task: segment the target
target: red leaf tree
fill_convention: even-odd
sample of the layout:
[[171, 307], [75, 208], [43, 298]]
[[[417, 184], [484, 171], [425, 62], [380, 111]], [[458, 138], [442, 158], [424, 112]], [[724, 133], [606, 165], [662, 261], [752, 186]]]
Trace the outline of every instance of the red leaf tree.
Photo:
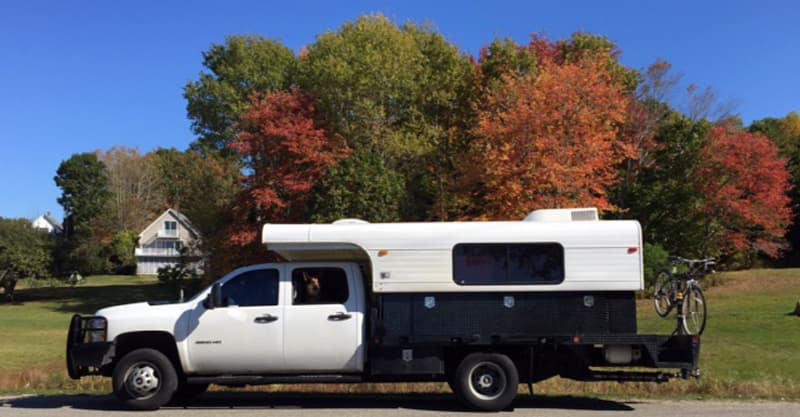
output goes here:
[[235, 223], [230, 239], [234, 245], [245, 246], [257, 243], [261, 225], [267, 222], [296, 222], [306, 220], [308, 203], [314, 186], [325, 173], [328, 167], [349, 154], [349, 150], [343, 142], [328, 135], [316, 122], [316, 111], [313, 100], [309, 95], [296, 88], [288, 92], [275, 92], [253, 97], [250, 106], [241, 119], [238, 139], [229, 145], [246, 162], [242, 182], [242, 189], [237, 197], [234, 212]]
[[545, 48], [540, 39], [535, 43], [538, 60], [538, 71], [533, 74], [503, 76], [501, 84], [489, 92], [481, 111], [469, 163], [480, 184], [477, 193], [481, 194], [484, 216], [490, 218], [519, 218], [536, 208], [595, 206], [607, 210], [616, 209], [607, 199], [607, 189], [619, 181], [618, 166], [627, 157], [633, 156], [632, 148], [620, 133], [631, 98], [609, 69], [609, 57], [602, 53], [588, 54], [568, 60], [559, 57], [556, 46]]
[[713, 127], [707, 145], [702, 152], [703, 164], [698, 170], [700, 192], [705, 196], [704, 210], [708, 219], [707, 230], [711, 244], [724, 253], [730, 254], [737, 251], [762, 252], [771, 257], [778, 257], [785, 243], [784, 234], [791, 223], [792, 215], [788, 193], [790, 189], [790, 175], [786, 168], [786, 160], [779, 157], [777, 146], [765, 136], [742, 131], [726, 125]]

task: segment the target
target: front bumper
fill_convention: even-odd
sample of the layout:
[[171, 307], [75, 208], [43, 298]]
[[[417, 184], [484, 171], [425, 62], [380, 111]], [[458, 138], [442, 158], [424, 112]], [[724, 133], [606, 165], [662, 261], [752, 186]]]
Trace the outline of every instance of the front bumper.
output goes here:
[[97, 318], [93, 316], [87, 317], [82, 317], [76, 314], [72, 317], [67, 338], [66, 353], [67, 370], [70, 378], [77, 379], [86, 375], [92, 375], [103, 374], [104, 369], [111, 364], [115, 355], [115, 346], [114, 342], [87, 342], [87, 331], [99, 330], [89, 327], [90, 320]]

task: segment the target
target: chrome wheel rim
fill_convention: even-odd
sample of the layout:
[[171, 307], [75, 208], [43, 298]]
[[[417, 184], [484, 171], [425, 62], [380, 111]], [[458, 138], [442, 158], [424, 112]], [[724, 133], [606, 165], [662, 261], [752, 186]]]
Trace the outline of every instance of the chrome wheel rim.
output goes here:
[[125, 386], [126, 390], [131, 397], [138, 399], [147, 399], [152, 397], [158, 393], [161, 385], [161, 380], [160, 373], [154, 365], [148, 362], [138, 362], [129, 368], [126, 374], [125, 381]]
[[507, 380], [505, 371], [498, 365], [492, 362], [480, 362], [473, 366], [469, 373], [469, 388], [473, 395], [482, 400], [489, 401], [499, 398], [505, 391], [507, 387]]

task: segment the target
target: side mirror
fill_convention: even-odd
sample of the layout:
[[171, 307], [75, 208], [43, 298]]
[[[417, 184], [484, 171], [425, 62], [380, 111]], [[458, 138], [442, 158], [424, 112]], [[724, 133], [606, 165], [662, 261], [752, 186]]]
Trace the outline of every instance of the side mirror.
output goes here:
[[218, 282], [212, 285], [211, 291], [204, 302], [204, 307], [209, 310], [214, 308], [223, 306], [222, 297], [221, 286]]

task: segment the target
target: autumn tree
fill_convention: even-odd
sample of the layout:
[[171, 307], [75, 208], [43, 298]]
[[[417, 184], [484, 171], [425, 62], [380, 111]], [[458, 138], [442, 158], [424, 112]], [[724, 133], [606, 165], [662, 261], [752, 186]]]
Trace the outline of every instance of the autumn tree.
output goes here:
[[258, 243], [257, 239], [260, 227], [267, 222], [289, 222], [306, 221], [309, 214], [308, 204], [311, 198], [311, 191], [330, 166], [349, 154], [349, 150], [344, 144], [332, 137], [315, 123], [316, 110], [313, 100], [309, 95], [297, 89], [286, 92], [268, 93], [262, 96], [253, 96], [250, 107], [242, 117], [238, 139], [230, 145], [244, 161], [246, 174], [242, 180], [242, 189], [238, 195], [233, 210], [235, 222], [232, 228], [231, 242], [242, 247]]
[[159, 178], [154, 162], [150, 156], [141, 155], [137, 149], [118, 146], [104, 152], [97, 152], [98, 160], [102, 162], [105, 168], [108, 181], [109, 198], [105, 208], [94, 224], [95, 235], [106, 243], [110, 243], [113, 236], [122, 231], [140, 232], [159, 212], [165, 208], [158, 184]]
[[[791, 111], [787, 116], [780, 118], [765, 118], [753, 122], [749, 128], [750, 132], [763, 134], [771, 139], [778, 147], [780, 156], [787, 160], [787, 167], [790, 173], [793, 187], [790, 193], [794, 210], [792, 225], [787, 233], [787, 238], [793, 249], [800, 248], [800, 199], [800, 114]], [[784, 265], [800, 266], [800, 256], [796, 250], [786, 251], [783, 261]]]
[[223, 152], [228, 152], [227, 145], [234, 141], [236, 133], [235, 125], [249, 104], [250, 94], [287, 90], [293, 83], [292, 78], [296, 60], [294, 53], [280, 42], [257, 36], [229, 36], [223, 45], [214, 44], [203, 55], [203, 65], [209, 72], [201, 73], [199, 79], [188, 83], [184, 89], [184, 96], [187, 101], [187, 114], [192, 123], [192, 129], [199, 137], [190, 147], [205, 154]]
[[702, 153], [703, 163], [696, 174], [702, 179], [699, 191], [706, 197], [703, 210], [706, 215], [706, 231], [713, 249], [725, 254], [744, 252], [749, 254], [762, 253], [773, 258], [779, 255], [784, 245], [784, 234], [792, 219], [792, 214], [789, 206], [790, 176], [786, 168], [786, 160], [778, 156], [778, 147], [765, 136], [734, 129], [725, 124], [714, 127], [710, 132], [708, 144]]
[[505, 75], [502, 84], [488, 94], [485, 109], [481, 111], [474, 144], [466, 169], [479, 171], [477, 192], [481, 194], [485, 216], [491, 218], [520, 218], [535, 208], [590, 205], [605, 210], [616, 209], [607, 199], [607, 189], [619, 180], [616, 167], [630, 152], [630, 148], [619, 140], [620, 128], [625, 121], [629, 96], [608, 69], [608, 58], [602, 54], [588, 54], [572, 61], [560, 60], [556, 54], [538, 54], [538, 74], [521, 76]]

